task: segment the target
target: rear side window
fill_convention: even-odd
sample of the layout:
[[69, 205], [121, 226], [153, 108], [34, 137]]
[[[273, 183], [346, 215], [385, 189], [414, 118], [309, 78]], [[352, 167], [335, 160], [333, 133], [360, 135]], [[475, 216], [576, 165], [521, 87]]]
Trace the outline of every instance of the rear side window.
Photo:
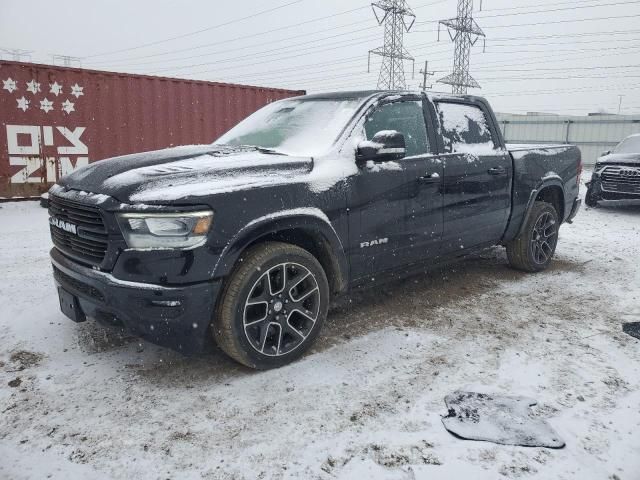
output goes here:
[[425, 120], [421, 101], [407, 101], [381, 105], [368, 117], [364, 125], [366, 133], [367, 139], [371, 140], [376, 133], [385, 130], [394, 130], [403, 134], [405, 138], [406, 152], [407, 157], [424, 154], [430, 151], [427, 138]]
[[493, 150], [495, 146], [486, 116], [482, 110], [476, 106], [456, 103], [438, 102], [436, 104], [446, 153], [480, 153]]

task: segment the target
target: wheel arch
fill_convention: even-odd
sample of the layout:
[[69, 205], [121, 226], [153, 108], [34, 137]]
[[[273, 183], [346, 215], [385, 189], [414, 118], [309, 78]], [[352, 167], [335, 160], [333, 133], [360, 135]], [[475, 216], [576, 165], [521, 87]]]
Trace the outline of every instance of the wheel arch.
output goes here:
[[553, 205], [557, 212], [561, 223], [565, 220], [565, 207], [564, 192], [562, 180], [558, 175], [553, 174], [549, 174], [541, 181], [531, 193], [521, 222], [515, 238], [519, 237], [523, 232], [534, 205], [536, 201], [544, 201]]
[[537, 201], [544, 201], [554, 206], [558, 214], [558, 216], [561, 222], [565, 219], [565, 197], [563, 188], [561, 183], [554, 181], [545, 184], [539, 189], [535, 199]]
[[278, 241], [295, 245], [308, 251], [319, 261], [327, 275], [331, 293], [338, 293], [346, 290], [348, 282], [348, 264], [345, 251], [338, 235], [326, 216], [318, 209], [307, 209], [304, 213], [296, 211], [282, 212], [275, 216], [267, 216], [254, 220], [248, 224], [236, 234], [222, 252], [220, 258], [213, 271], [214, 278], [227, 276], [245, 251], [252, 246], [269, 241]]

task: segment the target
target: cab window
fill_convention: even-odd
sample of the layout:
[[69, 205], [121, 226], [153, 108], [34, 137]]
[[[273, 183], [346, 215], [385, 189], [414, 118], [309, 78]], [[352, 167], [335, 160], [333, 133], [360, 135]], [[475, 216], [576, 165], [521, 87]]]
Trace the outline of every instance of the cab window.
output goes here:
[[437, 102], [436, 107], [439, 118], [443, 140], [444, 141], [445, 153], [453, 153], [468, 152], [470, 148], [485, 147], [494, 148], [494, 142], [485, 113], [479, 107], [474, 105], [449, 102]]
[[407, 157], [425, 154], [429, 152], [430, 148], [426, 132], [426, 127], [422, 105], [422, 101], [407, 101], [385, 104], [378, 107], [367, 117], [364, 125], [367, 139], [370, 141], [377, 132], [385, 130], [394, 130], [403, 134], [405, 138], [406, 152]]

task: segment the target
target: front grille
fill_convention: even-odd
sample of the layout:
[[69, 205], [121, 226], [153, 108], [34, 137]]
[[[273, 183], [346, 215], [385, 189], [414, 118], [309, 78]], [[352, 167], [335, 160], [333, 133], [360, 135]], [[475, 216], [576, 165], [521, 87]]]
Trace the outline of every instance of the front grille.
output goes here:
[[623, 193], [640, 194], [640, 168], [636, 167], [616, 166], [610, 166], [605, 168], [601, 175], [602, 187], [604, 191]]
[[49, 200], [49, 213], [51, 217], [76, 227], [76, 234], [53, 225], [50, 226], [53, 243], [59, 250], [80, 261], [95, 266], [99, 265], [103, 262], [108, 246], [108, 234], [102, 217], [98, 208], [71, 201], [50, 195]]
[[54, 266], [54, 277], [65, 287], [70, 288], [75, 291], [104, 303], [104, 295], [97, 289], [66, 274]]

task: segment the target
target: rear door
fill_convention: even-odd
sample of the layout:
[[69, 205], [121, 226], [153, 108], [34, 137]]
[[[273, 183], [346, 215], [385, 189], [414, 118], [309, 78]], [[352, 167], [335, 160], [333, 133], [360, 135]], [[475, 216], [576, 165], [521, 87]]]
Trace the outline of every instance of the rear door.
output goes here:
[[512, 164], [509, 152], [500, 147], [498, 133], [494, 130], [483, 104], [464, 101], [449, 100], [435, 102], [436, 114], [440, 123], [442, 160], [444, 168], [444, 214], [443, 253], [449, 253], [485, 245], [498, 243], [502, 238], [509, 216], [511, 197]]
[[[350, 179], [349, 198], [350, 258], [353, 279], [358, 279], [416, 261], [435, 254], [440, 243], [442, 232], [442, 198], [440, 187], [442, 176], [442, 167], [438, 160], [431, 155], [431, 142], [428, 137], [422, 97], [410, 95], [393, 101], [380, 103], [366, 114], [362, 131], [358, 133], [370, 141], [378, 131], [395, 130], [405, 135], [406, 157], [395, 161], [379, 162], [370, 161], [359, 166], [359, 173]], [[433, 181], [424, 178], [431, 174]]]

